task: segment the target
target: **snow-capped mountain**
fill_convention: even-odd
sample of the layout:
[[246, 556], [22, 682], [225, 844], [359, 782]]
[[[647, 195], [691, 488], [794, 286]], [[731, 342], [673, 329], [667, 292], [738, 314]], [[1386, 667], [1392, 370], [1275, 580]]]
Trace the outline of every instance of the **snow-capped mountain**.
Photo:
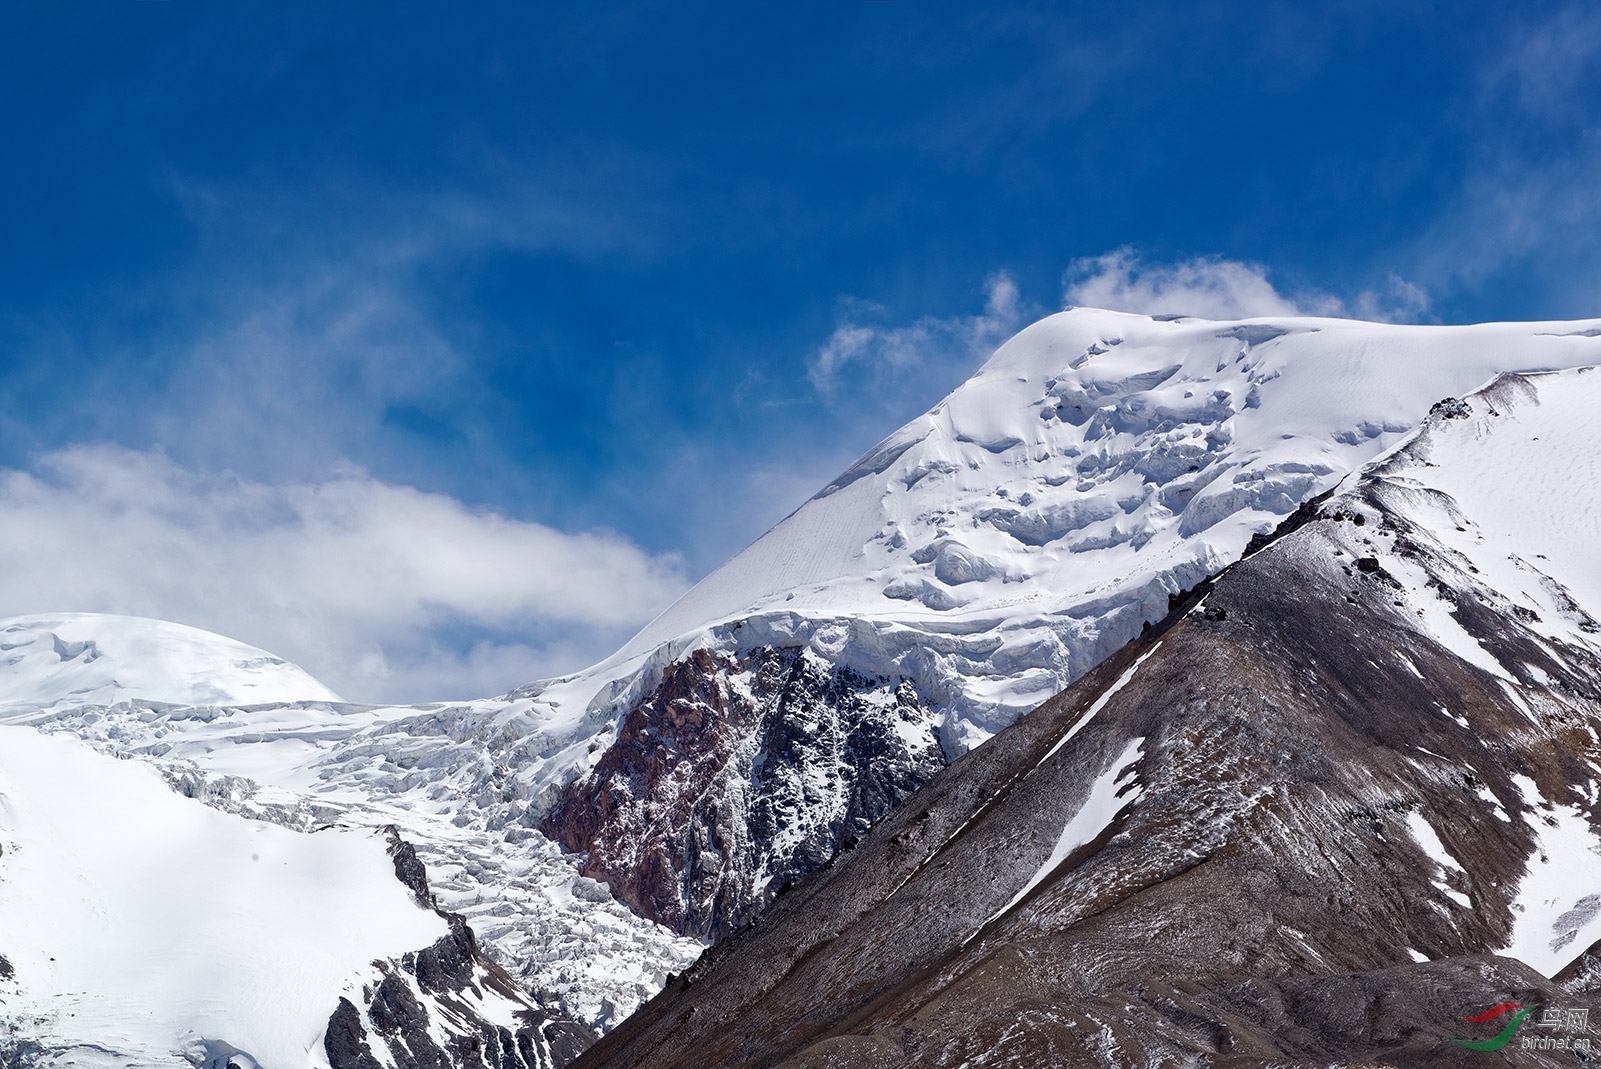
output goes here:
[[[1020, 332], [938, 406], [891, 435], [761, 539], [698, 584], [649, 625], [608, 663], [669, 662], [691, 649], [807, 645], [830, 659], [877, 675], [905, 675], [938, 711], [942, 745], [958, 754], [1051, 695], [1166, 612], [1166, 598], [1239, 557], [1251, 536], [1268, 530], [1307, 497], [1327, 489], [1415, 429], [1434, 401], [1481, 387], [1500, 372], [1572, 367], [1601, 362], [1601, 330], [1594, 322], [1421, 328], [1324, 319], [1255, 320], [1225, 323], [1076, 309], [1048, 317]], [[570, 700], [556, 687], [545, 688], [547, 701]], [[604, 669], [579, 676], [584, 683], [612, 674]]]
[[1534, 1013], [1508, 1065], [1572, 1065], [1583, 1013], [1601, 1008], [1601, 494], [1601, 369], [1500, 377], [1486, 389], [1440, 402], [1416, 434], [1332, 496], [1302, 505], [1247, 557], [1186, 597], [1166, 619], [1065, 691], [939, 775], [827, 869], [805, 879], [584, 1056], [584, 1069], [684, 1066], [1287, 1065], [1463, 1066], [1506, 1025], [1497, 1007]]
[[340, 702], [338, 695], [297, 666], [257, 648], [199, 629], [164, 621], [97, 614], [65, 613], [0, 619], [0, 711], [29, 711], [61, 706], [108, 705], [138, 700], [188, 705], [244, 705], [303, 701]]
[[429, 990], [419, 955], [401, 952], [328, 1016], [304, 1048], [312, 1064], [403, 1064], [424, 1032], [451, 1065], [477, 1065], [464, 1050], [506, 1004], [486, 1001], [452, 1033], [396, 1030], [397, 983], [443, 1027], [464, 990], [520, 985], [516, 1054], [528, 1066], [559, 1063], [612, 1027], [797, 878], [819, 868], [953, 760], [1092, 667], [1168, 612], [1171, 599], [1238, 558], [1250, 541], [1407, 436], [1442, 398], [1463, 395], [1502, 371], [1571, 367], [1601, 361], [1601, 329], [1593, 323], [1421, 328], [1322, 320], [1176, 321], [1076, 309], [1029, 327], [932, 412], [913, 421], [658, 618], [618, 654], [590, 670], [484, 701], [404, 707], [347, 705], [290, 665], [228, 640], [127, 618], [63, 617], [0, 621], [11, 663], [0, 671], [0, 722], [73, 735], [98, 750], [150, 762], [187, 801], [306, 834], [333, 825], [411, 847], [450, 932], [435, 955], [475, 961], [456, 988]]
[[1054, 315], [1022, 331], [937, 407], [896, 432], [757, 542], [697, 585], [608, 662], [572, 679], [528, 690], [574, 727], [589, 765], [542, 822], [546, 833], [587, 856], [586, 869], [645, 915], [713, 939], [739, 926], [785, 882], [814, 868], [937, 768], [1052, 695], [1167, 613], [1171, 597], [1238, 558], [1251, 539], [1405, 437], [1442, 397], [1463, 395], [1503, 371], [1569, 367], [1601, 361], [1601, 332], [1594, 323], [1411, 327], [1314, 318], [1224, 322], [1161, 319], [1082, 309]]
[[[447, 1052], [477, 1042], [485, 1025], [507, 1029], [515, 1069], [560, 1065], [694, 960], [702, 947], [634, 914], [579, 871], [579, 862], [529, 827], [528, 796], [516, 768], [536, 766], [543, 741], [532, 701], [497, 699], [455, 706], [365, 707], [325, 699], [330, 692], [294, 666], [218, 636], [138, 618], [77, 615], [0, 621], [23, 672], [0, 716], [10, 739], [29, 738], [36, 727], [81, 750], [135, 757], [175, 812], [214, 817], [218, 844], [269, 833], [295, 840], [361, 843], [338, 852], [342, 865], [402, 903], [410, 897], [385, 849], [401, 843], [427, 886], [426, 907], [406, 906], [438, 939], [398, 926], [384, 954], [362, 951], [345, 962], [344, 985], [329, 988], [317, 1027], [307, 1030], [279, 1015], [281, 999], [256, 1007], [247, 976], [198, 1028], [178, 998], [145, 1006], [143, 1032], [68, 1011], [44, 1024], [29, 998], [60, 999], [54, 976], [29, 958], [11, 955], [15, 997], [0, 1000], [0, 1051], [74, 1064], [90, 1046], [112, 1052], [129, 1065], [167, 1065], [156, 1051], [229, 1051], [239, 1067], [340, 1063], [326, 1047], [329, 1037], [346, 1036], [345, 1051], [389, 1067], [419, 1056], [419, 1042]], [[50, 810], [51, 802], [16, 802], [17, 785], [0, 769], [0, 912], [11, 910], [8, 835], [28, 839], [19, 812]], [[137, 831], [151, 798], [112, 778], [93, 799], [94, 809], [128, 813], [134, 827], [107, 827], [135, 852], [153, 848]], [[248, 701], [263, 659], [307, 701], [189, 704], [196, 695], [213, 700], [229, 686]], [[173, 881], [213, 895], [204, 859], [217, 847], [210, 839], [184, 833]], [[284, 918], [270, 910], [251, 915], [245, 895], [231, 914], [240, 945], [273, 944]], [[21, 944], [58, 958], [56, 926], [36, 926], [22, 907], [12, 916], [32, 934]], [[114, 881], [82, 902], [89, 924], [129, 891]], [[187, 970], [184, 957], [150, 955], [138, 975], [161, 982], [164, 969]], [[84, 878], [58, 864], [35, 886], [78, 886]], [[257, 894], [292, 903], [302, 900], [257, 875]], [[288, 1029], [267, 1055], [246, 1040], [275, 1029]], [[307, 908], [303, 916], [312, 934], [341, 913]], [[356, 1024], [331, 1022], [340, 997], [352, 1003]], [[78, 978], [84, 1000], [112, 997]], [[339, 895], [339, 870], [328, 864], [328, 894]], [[418, 967], [438, 958], [458, 962], [455, 971]], [[0, 920], [0, 955], [9, 953], [10, 934]], [[450, 1065], [477, 1066], [472, 1057], [451, 1055]], [[161, 648], [160, 659], [140, 660], [139, 650]], [[43, 772], [61, 764], [54, 756], [38, 765]], [[170, 982], [185, 991], [187, 972]], [[412, 1010], [395, 1018], [396, 1000]], [[58, 790], [78, 790], [69, 776]], [[89, 973], [106, 963], [91, 956]], [[283, 1055], [298, 1042], [299, 1058]]]

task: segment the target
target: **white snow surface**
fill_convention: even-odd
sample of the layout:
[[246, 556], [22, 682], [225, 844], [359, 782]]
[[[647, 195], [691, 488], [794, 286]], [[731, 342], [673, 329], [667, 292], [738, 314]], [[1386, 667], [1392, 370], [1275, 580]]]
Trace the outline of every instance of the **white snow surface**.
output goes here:
[[1160, 648], [1162, 641], [1158, 641], [1135, 661], [1111, 686], [1106, 689], [1063, 735], [1046, 755], [1047, 760], [1088, 725], [1116, 694], [1130, 682], [1141, 665]]
[[811, 646], [827, 658], [872, 674], [910, 678], [937, 710], [942, 743], [954, 754], [971, 747], [1066, 685], [1167, 610], [1167, 598], [1237, 558], [1253, 534], [1271, 529], [1298, 505], [1402, 441], [1440, 399], [1476, 390], [1500, 372], [1601, 363], [1596, 322], [1401, 327], [1334, 319], [1177, 320], [1075, 308], [1024, 329], [940, 404], [893, 434], [762, 538], [699, 583], [607, 661], [579, 675], [531, 686], [557, 719], [594, 730], [655, 685], [662, 667], [696, 647]]
[[1514, 925], [1511, 942], [1503, 952], [1524, 962], [1549, 978], [1557, 974], [1601, 937], [1601, 842], [1587, 817], [1573, 807], [1548, 803], [1531, 780], [1521, 776], [1513, 777], [1535, 817], [1527, 822], [1538, 842], [1529, 860], [1513, 906]]
[[[1415, 811], [1409, 811], [1406, 815], [1408, 829], [1413, 837], [1441, 870], [1441, 875], [1465, 872], [1461, 865], [1442, 843], [1433, 827], [1423, 815]], [[1466, 895], [1453, 889], [1439, 876], [1430, 876], [1430, 881], [1443, 895], [1465, 908], [1472, 908], [1471, 899]]]
[[[1410, 507], [1438, 540], [1475, 568], [1474, 581], [1540, 617], [1533, 629], [1549, 637], [1594, 645], [1596, 637], [1576, 628], [1575, 606], [1595, 616], [1601, 608], [1601, 422], [1601, 370], [1577, 369], [1568, 372], [1508, 379], [1466, 400], [1471, 413], [1463, 418], [1433, 421], [1385, 476], [1402, 493], [1409, 489], [1447, 494], [1455, 512], [1419, 500]], [[1474, 646], [1462, 654], [1508, 680], [1515, 678], [1463, 632], [1461, 640]], [[1445, 632], [1456, 625], [1440, 621]]]
[[49, 708], [54, 705], [113, 704], [134, 699], [189, 705], [250, 704], [341, 700], [334, 692], [295, 665], [255, 647], [202, 630], [161, 620], [100, 614], [66, 613], [0, 619], [0, 710]]
[[222, 1044], [271, 1069], [319, 1063], [322, 1033], [336, 1001], [370, 977], [370, 961], [427, 945], [448, 931], [441, 917], [416, 905], [394, 874], [382, 840], [368, 832], [331, 830], [309, 835], [216, 811], [176, 793], [149, 764], [106, 757], [73, 739], [0, 725], [0, 946], [16, 972], [13, 981], [0, 981], [0, 1039], [7, 1024], [50, 1047], [107, 1051], [154, 1064], [173, 1064], [179, 1054]]
[[[1461, 399], [1466, 409], [1455, 418], [1431, 417], [1417, 433], [1370, 467], [1378, 495], [1417, 529], [1410, 535], [1435, 547], [1432, 559], [1450, 564], [1450, 585], [1515, 616], [1544, 642], [1552, 657], [1563, 661], [1563, 646], [1580, 646], [1601, 653], [1601, 552], [1601, 369], [1579, 368], [1533, 375], [1509, 375]], [[1539, 696], [1520, 685], [1518, 668], [1535, 675], [1533, 666], [1504, 664], [1457, 621], [1452, 602], [1437, 595], [1423, 566], [1397, 549], [1395, 533], [1371, 525], [1352, 536], [1351, 554], [1374, 557], [1396, 581], [1398, 603], [1421, 631], [1464, 660], [1499, 678], [1506, 695], [1537, 723]]]

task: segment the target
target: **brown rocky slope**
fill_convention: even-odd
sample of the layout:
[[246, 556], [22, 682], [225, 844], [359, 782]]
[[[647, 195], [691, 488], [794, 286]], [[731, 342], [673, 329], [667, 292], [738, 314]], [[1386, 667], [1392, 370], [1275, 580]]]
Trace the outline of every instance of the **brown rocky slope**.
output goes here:
[[[1463, 1021], [1503, 1002], [1558, 1012], [1591, 1010], [1598, 893], [1587, 858], [1556, 851], [1574, 826], [1590, 845], [1601, 782], [1601, 671], [1591, 618], [1557, 578], [1523, 561], [1528, 590], [1499, 590], [1486, 579], [1495, 541], [1427, 480], [1436, 455], [1467, 463], [1557, 390], [1598, 392], [1596, 378], [1570, 375], [1510, 378], [1437, 412], [1416, 442], [1343, 495], [1303, 508], [1274, 539], [1176, 607], [1174, 614], [1051, 701], [935, 777], [837, 861], [798, 884], [582, 1057], [577, 1066], [1364, 1065], [1574, 1064], [1599, 1052], [1524, 1049], [1523, 1040], [1556, 1040], [1532, 1020], [1500, 1051], [1468, 1050], [1453, 1040], [1483, 1040], [1505, 1024]], [[1572, 872], [1553, 918], [1527, 890]]]

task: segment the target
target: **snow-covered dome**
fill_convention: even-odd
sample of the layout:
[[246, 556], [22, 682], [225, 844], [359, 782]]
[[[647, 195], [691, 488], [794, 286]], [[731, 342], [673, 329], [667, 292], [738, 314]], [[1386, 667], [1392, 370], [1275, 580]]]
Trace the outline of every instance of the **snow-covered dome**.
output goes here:
[[190, 626], [146, 618], [105, 614], [63, 613], [22, 616], [0, 620], [0, 711], [17, 712], [29, 708], [47, 709], [59, 704], [104, 705], [140, 700], [186, 705], [247, 705], [304, 701], [341, 701], [337, 694], [296, 665], [253, 646]]

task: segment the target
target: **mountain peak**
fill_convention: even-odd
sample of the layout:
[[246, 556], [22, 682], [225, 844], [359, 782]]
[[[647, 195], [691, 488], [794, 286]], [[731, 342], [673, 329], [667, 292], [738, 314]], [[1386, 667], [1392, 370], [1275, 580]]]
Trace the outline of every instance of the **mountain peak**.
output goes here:
[[[746, 550], [712, 573], [639, 633], [614, 660], [580, 676], [592, 695], [598, 681], [633, 672], [653, 651], [798, 645], [849, 646], [841, 658], [864, 672], [912, 677], [943, 715], [942, 742], [955, 753], [969, 748], [1081, 675], [1166, 610], [1167, 598], [1240, 556], [1250, 539], [1402, 440], [1441, 397], [1465, 395], [1500, 373], [1601, 362], [1601, 346], [1583, 324], [1388, 325], [1338, 319], [1279, 317], [1234, 321], [1162, 318], [1078, 308], [1046, 318], [1022, 330], [940, 403], [893, 433]], [[602, 705], [638, 697], [639, 688], [600, 687]]]
[[[1462, 1050], [1502, 1027], [1471, 1029], [1507, 1002], [1584, 1015], [1597, 1008], [1601, 867], [1597, 854], [1601, 645], [1596, 622], [1595, 493], [1601, 482], [1601, 371], [1508, 376], [1439, 408], [1417, 434], [1338, 493], [1307, 505], [1270, 537], [1069, 688], [939, 774], [838, 858], [795, 885], [589, 1053], [585, 1066], [854, 1065], [1464, 1065]], [[1523, 1041], [1518, 1064], [1561, 1066], [1572, 1051]]]
[[0, 673], [0, 712], [34, 709], [46, 710], [63, 703], [79, 706], [141, 701], [186, 705], [247, 705], [304, 701], [339, 702], [338, 695], [294, 664], [245, 643], [185, 625], [141, 617], [85, 613], [55, 613], [0, 619], [0, 649], [6, 670]]

